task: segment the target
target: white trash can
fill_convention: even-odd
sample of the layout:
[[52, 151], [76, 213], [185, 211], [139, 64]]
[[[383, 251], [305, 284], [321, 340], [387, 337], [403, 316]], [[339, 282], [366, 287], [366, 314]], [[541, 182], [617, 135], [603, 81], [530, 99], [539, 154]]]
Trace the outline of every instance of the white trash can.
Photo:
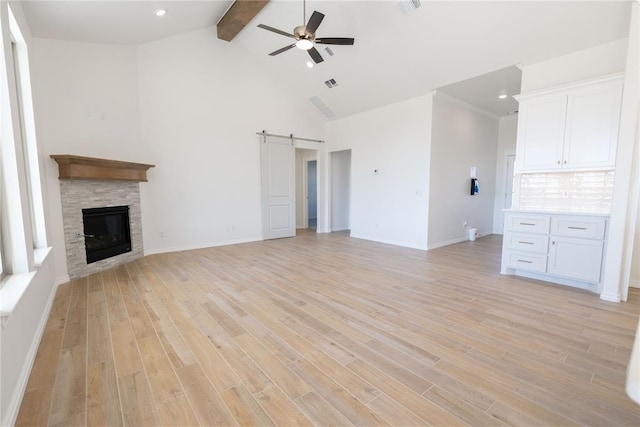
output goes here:
[[468, 231], [468, 240], [470, 241], [474, 241], [476, 240], [477, 228], [470, 228]]

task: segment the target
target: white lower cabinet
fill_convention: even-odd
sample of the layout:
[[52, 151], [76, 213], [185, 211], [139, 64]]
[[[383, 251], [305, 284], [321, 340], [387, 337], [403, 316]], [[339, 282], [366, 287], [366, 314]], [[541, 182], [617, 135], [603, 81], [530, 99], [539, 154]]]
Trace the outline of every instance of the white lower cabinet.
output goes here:
[[603, 248], [604, 242], [600, 241], [578, 238], [556, 237], [552, 237], [551, 245], [549, 251], [549, 257], [547, 269], [547, 273], [573, 279], [596, 283], [600, 283]]
[[598, 292], [602, 277], [603, 256], [606, 240], [607, 218], [603, 216], [534, 213], [511, 211], [506, 211], [502, 261], [502, 274], [515, 274], [552, 282], [583, 288]]

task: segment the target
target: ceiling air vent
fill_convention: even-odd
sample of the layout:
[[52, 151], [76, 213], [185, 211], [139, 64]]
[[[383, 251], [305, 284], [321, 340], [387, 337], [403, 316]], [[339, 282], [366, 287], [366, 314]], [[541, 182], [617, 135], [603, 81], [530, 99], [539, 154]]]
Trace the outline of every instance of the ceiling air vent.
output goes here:
[[398, 3], [400, 9], [403, 14], [408, 14], [414, 11], [422, 6], [422, 4], [421, 0], [399, 0]]
[[324, 82], [324, 84], [329, 88], [333, 88], [338, 85], [338, 84], [335, 79], [330, 79]]
[[309, 100], [325, 117], [330, 118], [335, 117], [335, 113], [317, 96], [313, 96], [309, 98]]

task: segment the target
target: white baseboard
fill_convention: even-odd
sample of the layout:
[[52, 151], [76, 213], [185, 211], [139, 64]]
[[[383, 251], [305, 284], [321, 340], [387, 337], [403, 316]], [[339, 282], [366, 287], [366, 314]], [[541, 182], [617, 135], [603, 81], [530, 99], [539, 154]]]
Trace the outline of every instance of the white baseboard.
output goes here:
[[69, 275], [66, 275], [55, 279], [55, 281], [54, 285], [56, 288], [61, 285], [66, 283], [70, 282], [71, 279], [70, 279]]
[[395, 241], [381, 239], [365, 235], [354, 234], [352, 230], [350, 237], [360, 239], [372, 241], [385, 244], [421, 250], [427, 250], [427, 246], [422, 246], [406, 244]]
[[[430, 250], [466, 241], [468, 241], [468, 237], [465, 233], [465, 236], [453, 239], [446, 241], [429, 244], [428, 249]], [[475, 234], [477, 238], [492, 234], [494, 234], [490, 231], [485, 231], [480, 231]]]
[[165, 248], [145, 249], [144, 252], [144, 256], [166, 253], [177, 252], [215, 247], [254, 242], [263, 240], [262, 238], [252, 237], [252, 238], [223, 241], [214, 242], [192, 245], [188, 245], [169, 247]]
[[621, 303], [621, 297], [619, 293], [606, 293], [604, 292], [600, 294], [600, 299], [606, 301], [617, 303]]
[[429, 243], [428, 249], [431, 250], [450, 245], [463, 242], [469, 240], [465, 237], [461, 237], [461, 238], [452, 239], [447, 241], [430, 244]]
[[37, 353], [49, 316], [57, 291], [57, 286], [53, 286], [46, 305], [43, 311], [35, 334], [34, 335], [19, 377], [19, 381], [7, 408], [6, 414], [0, 421], [2, 426], [13, 426], [17, 418], [20, 407], [25, 393], [29, 378]]
[[640, 281], [632, 280], [629, 281], [629, 286], [635, 288], [640, 288]]

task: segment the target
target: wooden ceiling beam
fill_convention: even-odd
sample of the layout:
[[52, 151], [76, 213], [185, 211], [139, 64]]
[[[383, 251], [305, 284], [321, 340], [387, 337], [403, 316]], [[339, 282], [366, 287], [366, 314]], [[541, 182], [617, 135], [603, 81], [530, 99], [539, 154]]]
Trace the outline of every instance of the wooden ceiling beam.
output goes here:
[[230, 41], [256, 16], [269, 1], [270, 0], [236, 0], [217, 24], [217, 38], [227, 41]]

